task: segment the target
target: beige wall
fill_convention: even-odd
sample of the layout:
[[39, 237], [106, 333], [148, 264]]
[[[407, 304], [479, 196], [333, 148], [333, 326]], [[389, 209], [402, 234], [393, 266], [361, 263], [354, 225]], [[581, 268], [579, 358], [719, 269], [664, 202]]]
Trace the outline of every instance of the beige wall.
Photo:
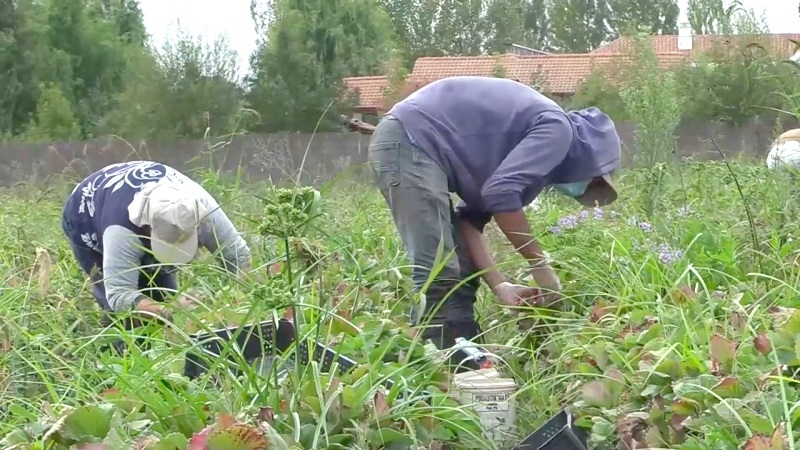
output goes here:
[[[265, 180], [270, 177], [277, 182], [302, 172], [302, 183], [318, 183], [329, 179], [347, 168], [365, 162], [368, 137], [350, 133], [327, 133], [314, 136], [302, 134], [249, 135], [235, 137], [227, 142], [215, 143], [213, 152], [217, 167], [233, 172], [241, 166], [251, 180]], [[0, 154], [0, 186], [9, 186], [21, 181], [38, 182], [61, 175], [68, 166], [73, 172], [83, 176], [108, 164], [133, 159], [152, 159], [171, 165], [181, 170], [209, 166], [208, 142], [197, 140], [173, 142], [154, 142], [126, 143], [115, 137], [82, 142], [70, 142], [43, 144], [20, 144], [4, 145]], [[728, 158], [744, 153], [764, 159], [775, 134], [772, 123], [752, 123], [736, 128], [714, 124], [693, 122], [681, 124], [677, 132], [679, 153], [683, 156], [693, 156], [698, 159], [720, 159], [710, 139], [714, 139]], [[634, 125], [623, 123], [618, 128], [623, 142], [626, 165], [631, 163], [634, 150]]]

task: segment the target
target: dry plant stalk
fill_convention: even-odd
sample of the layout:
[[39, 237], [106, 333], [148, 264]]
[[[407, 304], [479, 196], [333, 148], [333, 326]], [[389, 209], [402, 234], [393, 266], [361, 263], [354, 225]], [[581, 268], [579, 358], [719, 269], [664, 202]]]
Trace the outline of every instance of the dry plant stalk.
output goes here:
[[2, 286], [8, 288], [18, 288], [25, 285], [20, 278], [16, 273], [11, 273], [6, 275], [4, 280]]
[[36, 249], [36, 256], [33, 273], [36, 274], [38, 283], [38, 290], [39, 296], [43, 299], [47, 297], [51, 283], [52, 272], [53, 268], [52, 258], [47, 250], [38, 246]]
[[4, 355], [9, 354], [12, 350], [12, 345], [11, 334], [9, 329], [4, 318], [0, 317], [0, 355]]

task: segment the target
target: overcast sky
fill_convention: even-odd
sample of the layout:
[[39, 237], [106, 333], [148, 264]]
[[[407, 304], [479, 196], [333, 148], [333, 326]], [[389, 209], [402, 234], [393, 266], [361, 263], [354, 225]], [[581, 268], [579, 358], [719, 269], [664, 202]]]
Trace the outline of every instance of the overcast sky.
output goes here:
[[[140, 0], [148, 31], [159, 45], [166, 37], [170, 36], [179, 19], [181, 27], [195, 35], [202, 35], [209, 41], [220, 35], [226, 35], [231, 45], [239, 55], [240, 71], [247, 71], [247, 60], [255, 45], [256, 36], [249, 9], [251, 0], [227, 0], [223, 2], [216, 0]], [[757, 14], [763, 13], [771, 32], [776, 33], [800, 32], [800, 20], [797, 0], [739, 0], [747, 8], [753, 8]], [[769, 9], [761, 5], [766, 3], [770, 4]]]

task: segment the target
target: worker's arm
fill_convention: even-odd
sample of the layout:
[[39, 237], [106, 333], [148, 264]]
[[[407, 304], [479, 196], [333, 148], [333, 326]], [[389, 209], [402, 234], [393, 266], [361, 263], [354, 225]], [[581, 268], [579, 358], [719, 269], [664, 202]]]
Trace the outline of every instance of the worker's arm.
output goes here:
[[549, 175], [566, 157], [571, 145], [573, 134], [572, 124], [566, 116], [557, 112], [546, 112], [535, 119], [526, 137], [513, 149], [483, 186], [482, 195], [485, 209], [491, 213], [498, 226], [514, 247], [531, 264], [532, 274], [540, 286], [551, 289], [560, 288], [557, 277], [548, 264], [540, 247], [533, 237], [530, 225], [523, 211], [522, 193], [527, 189], [536, 195], [546, 187]]
[[135, 309], [142, 301], [146, 305], [154, 302], [139, 292], [139, 278], [141, 261], [145, 253], [139, 236], [127, 228], [117, 225], [111, 225], [103, 232], [103, 272], [106, 295], [109, 306], [114, 312], [121, 312]]
[[233, 224], [215, 200], [209, 196], [205, 201], [208, 214], [201, 224], [199, 231], [199, 243], [216, 257], [221, 266], [230, 273], [240, 276], [249, 271], [251, 264], [251, 254], [250, 249]]
[[461, 201], [454, 207], [458, 218], [458, 231], [461, 241], [466, 248], [467, 253], [476, 269], [493, 292], [499, 284], [505, 281], [503, 276], [497, 269], [490, 249], [483, 233], [485, 226], [492, 220], [492, 215], [484, 212], [472, 210], [465, 202]]

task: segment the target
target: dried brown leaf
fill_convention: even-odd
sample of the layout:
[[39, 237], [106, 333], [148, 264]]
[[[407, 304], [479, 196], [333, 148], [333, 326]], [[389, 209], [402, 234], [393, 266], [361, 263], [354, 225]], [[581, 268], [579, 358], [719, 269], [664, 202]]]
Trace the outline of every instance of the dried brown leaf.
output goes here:
[[729, 319], [731, 327], [735, 330], [739, 332], [744, 331], [747, 327], [747, 316], [739, 312], [734, 311], [730, 315], [730, 319]]
[[258, 422], [265, 422], [271, 425], [274, 423], [275, 418], [274, 411], [272, 407], [263, 407], [259, 409], [258, 418]]
[[692, 287], [688, 285], [681, 285], [674, 288], [667, 294], [667, 298], [675, 304], [681, 305], [690, 303], [694, 301], [698, 296], [698, 295]]
[[646, 448], [646, 438], [647, 424], [645, 420], [638, 415], [632, 414], [618, 418], [616, 425], [616, 429], [620, 440], [618, 448], [621, 450], [634, 450]]
[[689, 416], [678, 414], [672, 414], [670, 421], [670, 426], [674, 431], [678, 432], [682, 432], [686, 429], [684, 425], [684, 422]]
[[380, 418], [388, 414], [390, 409], [386, 395], [381, 389], [377, 389], [375, 393], [374, 398], [374, 409], [377, 417]]
[[264, 432], [252, 426], [241, 424], [236, 424], [228, 428], [212, 430], [207, 436], [206, 445], [211, 448], [221, 448], [233, 450], [269, 450], [270, 446], [269, 440]]
[[281, 273], [283, 269], [283, 262], [279, 261], [272, 264], [268, 266], [268, 271], [270, 275], [275, 276], [281, 274]]
[[724, 365], [730, 364], [734, 360], [738, 346], [736, 343], [726, 338], [719, 333], [715, 333], [710, 340], [710, 350], [712, 359], [719, 364]]
[[769, 436], [759, 435], [752, 435], [744, 444], [741, 450], [785, 450], [786, 447], [784, 446], [782, 441], [777, 443], [773, 441], [773, 438]]
[[603, 300], [599, 300], [592, 308], [592, 312], [590, 317], [590, 321], [594, 323], [600, 322], [604, 317], [611, 314], [614, 308], [614, 306], [608, 302]]
[[38, 246], [35, 250], [36, 254], [36, 258], [34, 264], [34, 272], [37, 276], [38, 286], [38, 293], [41, 299], [46, 298], [50, 288], [53, 266], [52, 258], [47, 250]]
[[766, 334], [762, 332], [757, 336], [754, 339], [753, 343], [756, 350], [763, 355], [767, 355], [771, 352], [772, 348], [770, 340]]
[[789, 448], [788, 441], [784, 439], [785, 427], [783, 423], [779, 423], [775, 428], [771, 436], [771, 443], [774, 449], [779, 450], [783, 450]]
[[218, 429], [226, 429], [234, 426], [237, 422], [234, 417], [228, 414], [224, 413], [217, 413], [216, 423]]
[[7, 326], [4, 319], [0, 317], [0, 355], [7, 354], [11, 352], [13, 347], [10, 329]]

